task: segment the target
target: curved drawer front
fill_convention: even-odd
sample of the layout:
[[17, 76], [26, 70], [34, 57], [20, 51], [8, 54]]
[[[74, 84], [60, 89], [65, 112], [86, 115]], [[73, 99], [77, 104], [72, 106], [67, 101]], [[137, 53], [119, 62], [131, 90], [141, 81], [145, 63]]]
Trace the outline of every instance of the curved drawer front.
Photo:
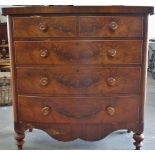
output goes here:
[[[46, 64], [140, 64], [141, 62], [141, 51], [142, 41], [131, 40], [127, 41], [82, 41], [76, 40], [78, 41], [70, 41], [70, 43], [67, 42], [69, 41], [61, 41], [39, 42], [15, 42], [15, 44], [16, 64], [24, 65], [29, 64], [27, 65]], [[23, 58], [24, 56], [24, 59], [20, 59]]]
[[42, 69], [38, 68], [17, 68], [17, 76], [18, 94], [32, 94], [65, 95], [104, 95], [108, 94], [109, 95], [117, 93], [139, 93], [140, 89], [140, 79], [141, 71], [139, 67], [113, 67], [109, 68], [97, 67], [80, 67], [82, 66], [77, 67], [73, 66], [74, 67], [62, 66], [57, 66], [51, 67], [46, 68], [42, 67]]
[[143, 19], [142, 17], [132, 16], [93, 16], [87, 16], [85, 17], [80, 17], [80, 36], [83, 37], [122, 37], [142, 37], [143, 33]]
[[138, 120], [139, 111], [138, 113], [139, 96], [129, 96], [109, 98], [103, 97], [94, 98], [94, 97], [71, 98], [65, 97], [32, 97], [20, 96], [19, 95], [18, 100], [19, 106], [18, 104], [19, 118], [20, 120], [25, 122], [46, 123], [101, 123], [126, 123], [139, 121]]
[[56, 16], [58, 17], [15, 17], [13, 22], [14, 26], [14, 37], [17, 38], [23, 38], [48, 37], [75, 37], [77, 32], [76, 31], [76, 23], [77, 25], [76, 17], [72, 16], [60, 16], [62, 17]]

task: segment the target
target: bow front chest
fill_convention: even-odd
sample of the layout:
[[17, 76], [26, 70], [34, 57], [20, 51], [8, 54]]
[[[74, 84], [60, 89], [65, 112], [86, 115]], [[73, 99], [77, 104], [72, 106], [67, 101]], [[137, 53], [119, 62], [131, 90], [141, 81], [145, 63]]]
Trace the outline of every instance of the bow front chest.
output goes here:
[[136, 149], [140, 149], [143, 140], [144, 110], [147, 61], [147, 30], [148, 14], [153, 14], [153, 7], [115, 6], [48, 6], [44, 7], [35, 7], [3, 8], [3, 14], [8, 16], [8, 29], [12, 71], [14, 111], [14, 124], [18, 148], [21, 149], [24, 142], [25, 132], [27, 129], [31, 130], [35, 128], [43, 130], [56, 139], [62, 141], [70, 141], [79, 138], [89, 141], [95, 141], [103, 138], [115, 130], [126, 129], [134, 132], [133, 139], [134, 137]]

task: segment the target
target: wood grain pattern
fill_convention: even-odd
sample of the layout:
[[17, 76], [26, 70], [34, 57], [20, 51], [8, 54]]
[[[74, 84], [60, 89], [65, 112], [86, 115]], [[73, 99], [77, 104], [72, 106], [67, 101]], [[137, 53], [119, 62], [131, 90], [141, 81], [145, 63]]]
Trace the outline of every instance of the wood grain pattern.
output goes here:
[[[114, 41], [108, 40], [97, 40], [99, 41], [94, 40], [92, 41], [88, 40], [84, 41], [79, 40], [75, 41], [70, 41], [70, 44], [68, 44], [68, 41], [43, 41], [45, 42], [39, 41], [15, 42], [15, 46], [16, 64], [19, 65], [34, 65], [47, 64], [51, 65], [52, 64], [56, 65], [63, 64], [91, 64], [96, 65], [96, 64], [100, 65], [105, 64], [139, 64], [141, 63], [142, 53], [141, 54], [142, 46], [142, 41], [132, 40], [125, 41], [119, 40]], [[110, 49], [115, 49], [117, 53], [113, 56], [109, 54], [109, 50], [112, 50]], [[42, 50], [46, 50], [47, 52], [48, 53], [44, 56], [41, 55], [45, 53], [43, 53]], [[22, 60], [21, 57], [25, 57]]]
[[14, 18], [13, 25], [14, 23], [14, 36], [15, 38], [19, 38], [24, 37], [22, 38], [40, 37], [72, 37], [76, 36], [76, 17], [71, 16], [69, 17], [65, 17], [65, 19], [62, 15], [62, 17], [41, 17], [37, 16], [39, 17], [18, 17]]
[[[125, 68], [119, 67], [108, 68], [98, 67], [78, 67], [54, 66], [56, 67], [44, 68], [42, 66], [42, 69], [38, 68], [19, 68], [17, 69], [18, 89], [18, 93], [21, 94], [31, 94], [31, 93], [43, 95], [43, 94], [54, 95], [109, 95], [119, 93], [139, 93], [140, 89], [140, 78], [141, 72], [139, 67], [123, 67]], [[47, 77], [48, 81], [47, 85], [42, 85], [41, 86], [40, 81], [42, 77]], [[115, 85], [109, 85], [111, 84], [107, 82], [109, 77], [113, 77], [116, 81]]]
[[[91, 97], [92, 98], [86, 97], [34, 97], [20, 96], [18, 97], [19, 107], [19, 119], [25, 122], [30, 122], [51, 123], [59, 123], [80, 124], [82, 123], [87, 124], [92, 124], [113, 123], [130, 123], [134, 121], [138, 121], [138, 112], [139, 96], [128, 96], [109, 98], [111, 97], [97, 97], [99, 98]], [[49, 114], [45, 116], [42, 111], [43, 107], [47, 107], [51, 108]], [[113, 116], [110, 115], [107, 110], [108, 107], [112, 107], [116, 110]], [[122, 113], [124, 113], [123, 117]]]
[[[130, 16], [126, 17], [128, 16], [100, 16], [102, 17], [97, 16], [93, 17], [94, 16], [87, 16], [85, 17], [80, 17], [79, 22], [80, 28], [79, 26], [80, 36], [82, 37], [86, 36], [93, 37], [141, 37], [143, 34], [143, 29], [142, 24], [143, 20], [142, 17]], [[113, 25], [113, 23], [116, 23], [116, 29]], [[132, 22], [132, 26], [131, 24]]]
[[47, 7], [28, 7], [3, 9], [3, 14], [9, 15], [8, 22], [10, 53], [11, 55], [14, 110], [14, 124], [18, 149], [22, 149], [26, 130], [41, 129], [57, 140], [66, 141], [74, 140], [78, 138], [90, 141], [100, 140], [112, 132], [117, 130], [124, 129], [129, 130], [134, 132], [134, 144], [136, 149], [140, 149], [142, 145], [144, 125], [144, 107], [146, 92], [147, 54], [147, 30], [148, 14], [153, 14], [153, 7], [117, 6], [51, 6]]
[[[31, 129], [29, 128], [34, 128], [39, 129], [44, 131], [50, 136], [60, 141], [71, 141], [76, 139], [80, 139], [90, 141], [94, 141], [103, 139], [103, 138], [114, 131], [124, 129], [132, 129], [133, 133], [134, 132], [138, 131], [141, 127], [138, 123], [115, 123], [111, 125], [110, 123], [96, 124], [78, 124], [54, 123], [39, 123], [33, 122], [29, 123], [25, 122], [21, 122], [19, 123], [15, 123], [15, 127], [18, 128], [23, 127], [21, 128], [25, 131]], [[54, 133], [60, 133], [58, 134], [52, 134]]]
[[4, 16], [9, 14], [12, 15], [27, 15], [44, 14], [56, 14], [54, 13], [63, 14], [67, 13], [71, 14], [75, 14], [73, 13], [80, 14], [80, 13], [89, 14], [95, 13], [102, 14], [128, 14], [132, 15], [133, 14], [137, 14], [141, 16], [144, 14], [154, 14], [154, 10], [153, 6], [122, 6], [124, 5], [118, 6], [120, 5], [114, 6], [65, 6], [62, 5], [58, 6], [52, 5], [54, 6], [46, 6], [28, 7], [16, 7], [2, 8]]
[[12, 89], [12, 96], [13, 108], [14, 118], [14, 122], [18, 122], [18, 118], [17, 114], [18, 116], [17, 105], [18, 105], [17, 101], [16, 80], [16, 70], [15, 65], [14, 61], [15, 63], [14, 47], [14, 42], [12, 33], [13, 33], [12, 17], [11, 16], [7, 16], [7, 21], [8, 25], [7, 23], [8, 28], [7, 26], [8, 32], [8, 40], [9, 48], [10, 56], [11, 62], [10, 60], [11, 66], [11, 75], [12, 79], [11, 77]]

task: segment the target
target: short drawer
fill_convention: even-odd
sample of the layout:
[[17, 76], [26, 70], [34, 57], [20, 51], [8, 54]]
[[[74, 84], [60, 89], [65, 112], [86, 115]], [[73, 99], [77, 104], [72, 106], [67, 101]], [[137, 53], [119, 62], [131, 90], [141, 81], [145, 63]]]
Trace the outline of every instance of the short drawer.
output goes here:
[[76, 36], [76, 28], [77, 24], [76, 17], [72, 16], [63, 16], [59, 17], [60, 16], [56, 17], [16, 17], [13, 19], [14, 31], [14, 37], [17, 38], [27, 38], [44, 37], [72, 37]]
[[80, 17], [80, 23], [79, 21], [80, 27], [80, 36], [83, 37], [89, 36], [90, 37], [142, 37], [143, 33], [143, 19], [142, 17], [134, 16], [82, 16], [84, 17]]
[[17, 69], [17, 85], [19, 94], [28, 94], [61, 95], [109, 95], [116, 94], [135, 93], [139, 93], [140, 89], [141, 69], [138, 67], [112, 67], [106, 68], [102, 67], [82, 66], [55, 66], [53, 67], [41, 67], [43, 68], [38, 67], [32, 68], [34, 67], [23, 67]]
[[115, 40], [109, 41], [100, 41], [102, 40], [94, 41], [87, 40], [83, 41], [77, 40], [75, 41], [70, 41], [68, 44], [68, 41], [33, 41], [15, 42], [15, 46], [16, 64], [23, 65], [30, 65], [51, 64], [139, 64], [141, 63], [142, 55], [142, 41], [135, 40], [121, 41], [113, 41]]
[[97, 97], [99, 98], [91, 97], [69, 97], [71, 98], [65, 97], [33, 97], [19, 96], [18, 99], [18, 112], [20, 121], [28, 122], [43, 123], [71, 123], [75, 124], [80, 123], [92, 123], [90, 124], [97, 123], [107, 123], [111, 124], [120, 123], [132, 123], [138, 121], [139, 112], [138, 109], [138, 105], [140, 101], [138, 96], [129, 96], [109, 98], [107, 97]]

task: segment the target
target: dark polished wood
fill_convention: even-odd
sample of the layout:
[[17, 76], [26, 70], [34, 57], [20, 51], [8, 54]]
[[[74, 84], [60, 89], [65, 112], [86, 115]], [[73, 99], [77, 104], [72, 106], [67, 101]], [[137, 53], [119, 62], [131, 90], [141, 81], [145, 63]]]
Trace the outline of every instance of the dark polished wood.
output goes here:
[[19, 7], [3, 8], [3, 15], [15, 15], [26, 14], [24, 15], [31, 14], [33, 15], [38, 14], [52, 14], [57, 13], [64, 14], [73, 13], [71, 14], [78, 13], [86, 13], [91, 14], [89, 13], [110, 14], [147, 14], [154, 14], [154, 8], [151, 6], [126, 6], [120, 5], [122, 6], [54, 6], [46, 7], [48, 6], [34, 7]]
[[[94, 65], [115, 64], [141, 64], [142, 58], [142, 52], [138, 52], [143, 50], [142, 49], [142, 41], [138, 40], [126, 40], [128, 41], [117, 40], [113, 41], [109, 40], [104, 40], [95, 41], [97, 40], [90, 41], [86, 40], [76, 40], [78, 41], [72, 40], [69, 45], [67, 41], [28, 41], [24, 42], [24, 41], [20, 42], [20, 41], [15, 42], [16, 64], [19, 65], [36, 65], [45, 64], [54, 65], [65, 64], [90, 64]], [[25, 57], [22, 60], [21, 57]]]
[[65, 16], [60, 16], [58, 17], [18, 17], [14, 18], [13, 25], [14, 23], [14, 37], [17, 38], [23, 38], [40, 37], [72, 37], [76, 36], [76, 23], [77, 25], [76, 17], [72, 16], [64, 17]]
[[17, 144], [16, 142], [18, 149], [18, 150], [22, 150], [24, 142], [26, 141], [24, 141], [25, 135], [25, 134], [23, 126], [22, 127], [21, 123], [16, 123], [15, 121], [14, 125], [15, 133], [15, 137]]
[[[100, 124], [112, 122], [119, 123], [132, 123], [132, 122], [137, 120], [138, 122], [138, 105], [140, 98], [139, 96], [134, 96], [110, 97], [56, 97], [30, 97], [20, 96], [18, 97], [19, 105], [19, 120], [32, 123], [32, 122], [41, 123], [62, 123], [75, 124], [80, 125], [81, 123], [84, 124]], [[122, 118], [122, 112], [126, 110], [126, 114], [125, 112]], [[132, 111], [132, 114], [131, 112], [127, 111]]]
[[[141, 37], [143, 32], [142, 25], [142, 17], [132, 16], [104, 16], [83, 16], [85, 17], [79, 17], [79, 22], [80, 28], [79, 26], [80, 32], [80, 36], [83, 37], [122, 37]], [[131, 24], [132, 22], [132, 26]]]
[[[87, 95], [97, 95], [97, 96], [101, 95], [124, 94], [136, 94], [140, 93], [140, 82], [141, 72], [139, 67], [113, 67], [109, 68], [97, 67], [90, 67], [79, 66], [81, 67], [75, 66], [71, 67], [65, 66], [56, 66], [52, 67], [42, 67], [42, 69], [37, 67], [33, 68], [17, 68], [17, 88], [18, 94], [29, 94], [52, 95], [50, 96], [59, 95], [78, 95], [82, 96]], [[111, 78], [115, 80], [111, 82]]]
[[9, 44], [10, 48], [13, 89], [14, 113], [14, 124], [18, 149], [22, 149], [26, 130], [32, 131], [34, 128], [41, 129], [57, 140], [64, 141], [74, 140], [78, 138], [85, 140], [92, 141], [100, 140], [112, 132], [117, 130], [124, 129], [134, 132], [133, 139], [135, 140], [134, 144], [137, 150], [142, 146], [144, 125], [144, 107], [146, 91], [147, 51], [147, 32], [148, 14], [153, 14], [153, 7], [115, 6], [98, 6], [94, 7], [82, 6], [50, 6], [48, 7], [37, 7], [7, 8], [3, 9], [3, 14], [8, 15]]

